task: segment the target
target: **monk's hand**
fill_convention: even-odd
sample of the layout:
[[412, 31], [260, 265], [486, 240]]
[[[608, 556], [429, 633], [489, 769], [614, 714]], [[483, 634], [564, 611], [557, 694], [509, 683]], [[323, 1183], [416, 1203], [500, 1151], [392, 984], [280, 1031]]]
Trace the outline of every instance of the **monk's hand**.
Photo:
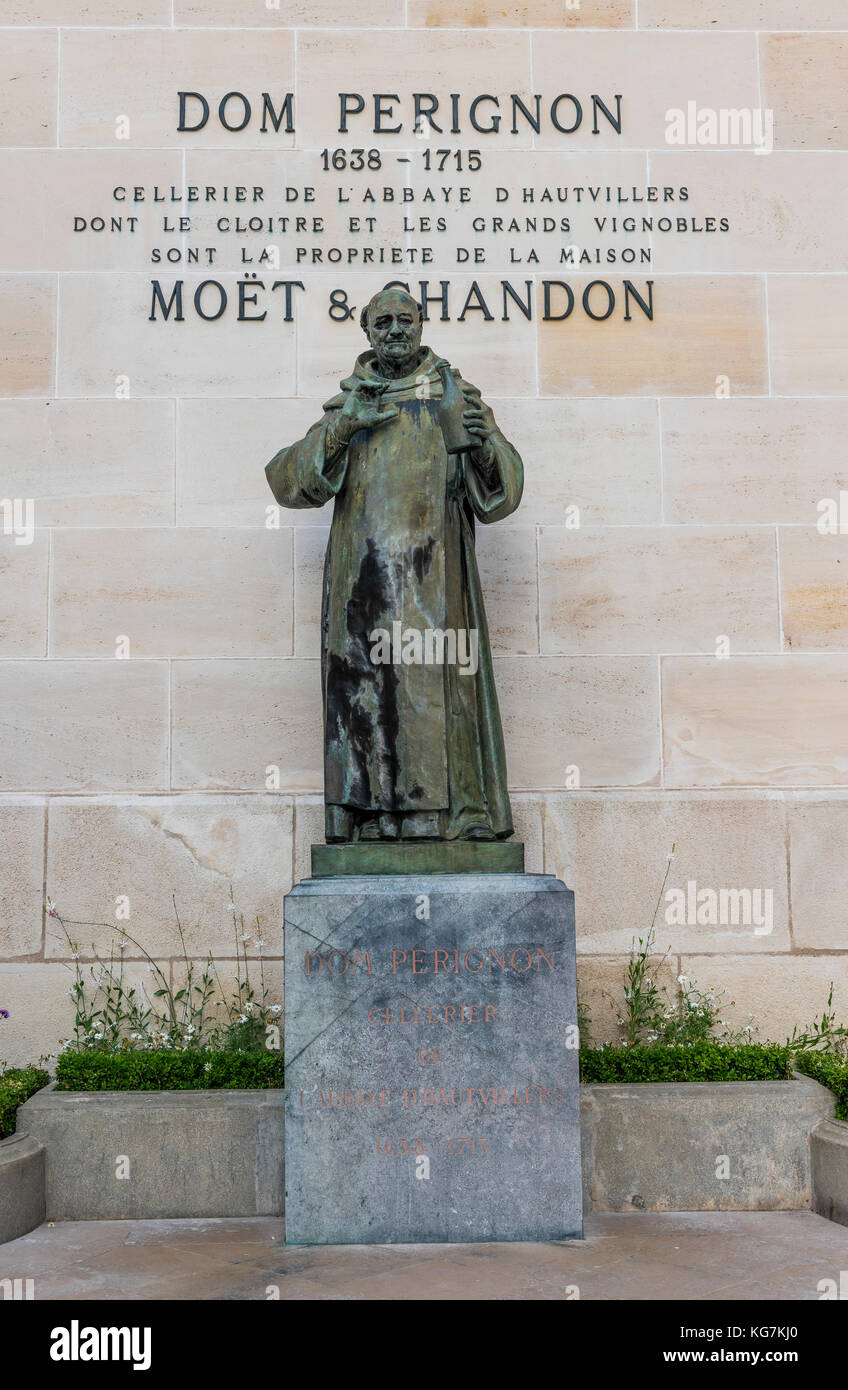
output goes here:
[[386, 383], [375, 381], [358, 381], [348, 394], [343, 408], [333, 425], [333, 432], [342, 443], [347, 444], [356, 432], [361, 429], [373, 429], [397, 417], [399, 412], [396, 406], [384, 406], [381, 402], [382, 395], [390, 383], [387, 379]]
[[494, 424], [490, 408], [484, 404], [478, 391], [470, 386], [463, 386], [463, 394], [467, 403], [462, 418], [467, 431], [476, 442], [471, 454], [480, 461], [489, 462], [492, 457], [492, 450], [489, 441], [494, 429]]

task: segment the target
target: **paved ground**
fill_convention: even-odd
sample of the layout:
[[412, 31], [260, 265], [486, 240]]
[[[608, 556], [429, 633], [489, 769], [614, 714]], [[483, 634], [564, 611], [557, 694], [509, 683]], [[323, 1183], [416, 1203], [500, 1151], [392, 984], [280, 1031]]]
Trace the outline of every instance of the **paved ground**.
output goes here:
[[270, 1219], [79, 1222], [45, 1226], [0, 1248], [0, 1278], [34, 1278], [35, 1300], [267, 1299], [277, 1286], [281, 1300], [548, 1300], [575, 1297], [575, 1285], [582, 1300], [644, 1300], [674, 1298], [693, 1300], [817, 1300], [819, 1279], [836, 1279], [848, 1268], [848, 1229], [809, 1213], [662, 1213], [596, 1214], [588, 1218], [584, 1241], [544, 1244], [284, 1247], [282, 1221]]

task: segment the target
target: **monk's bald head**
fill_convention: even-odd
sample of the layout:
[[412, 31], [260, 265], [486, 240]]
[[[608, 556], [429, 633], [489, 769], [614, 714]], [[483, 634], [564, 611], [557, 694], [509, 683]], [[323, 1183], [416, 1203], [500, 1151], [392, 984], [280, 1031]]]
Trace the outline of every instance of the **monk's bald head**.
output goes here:
[[399, 287], [393, 287], [377, 292], [361, 312], [360, 322], [375, 353], [379, 369], [384, 376], [397, 377], [406, 375], [413, 371], [420, 356], [420, 342], [422, 329], [421, 308], [415, 299], [406, 291]]
[[414, 297], [401, 287], [390, 287], [376, 293], [360, 312], [360, 325], [365, 333], [369, 336], [369, 320], [380, 308], [398, 301], [402, 302], [410, 312], [416, 313], [419, 323], [421, 319], [421, 307]]

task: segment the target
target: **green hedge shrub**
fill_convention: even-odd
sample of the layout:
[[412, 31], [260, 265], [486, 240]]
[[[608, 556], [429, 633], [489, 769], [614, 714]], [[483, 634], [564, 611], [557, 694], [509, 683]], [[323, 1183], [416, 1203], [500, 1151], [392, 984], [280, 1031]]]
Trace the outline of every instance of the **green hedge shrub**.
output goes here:
[[830, 1055], [813, 1052], [797, 1056], [794, 1060], [794, 1065], [797, 1070], [808, 1075], [833, 1092], [837, 1102], [835, 1115], [838, 1120], [848, 1121], [848, 1060]]
[[[251, 1089], [283, 1088], [284, 1084], [284, 1058], [278, 1054], [156, 1050], [112, 1054], [67, 1052], [60, 1055], [57, 1065], [57, 1089], [78, 1091], [117, 1090]], [[583, 1049], [580, 1053], [581, 1081], [589, 1083], [778, 1080], [791, 1076], [788, 1049], [777, 1044], [730, 1046], [707, 1040], [687, 1046], [671, 1047], [661, 1045]], [[843, 1066], [843, 1085], [848, 1105], [848, 1070]], [[817, 1075], [824, 1085], [832, 1084]], [[805, 1070], [797, 1060], [792, 1063]]]
[[790, 1077], [789, 1056], [786, 1047], [774, 1044], [724, 1045], [711, 1040], [704, 1040], [686, 1046], [644, 1045], [582, 1049], [580, 1053], [581, 1081], [588, 1083], [605, 1083], [782, 1080]]
[[50, 1078], [47, 1072], [33, 1065], [23, 1068], [7, 1070], [0, 1075], [0, 1139], [7, 1138], [15, 1132], [17, 1108], [48, 1083]]
[[86, 1091], [216, 1089], [259, 1089], [282, 1088], [284, 1084], [284, 1058], [278, 1053], [204, 1051], [199, 1049], [183, 1051], [163, 1050], [130, 1051], [116, 1054], [66, 1051], [57, 1060], [56, 1089]]

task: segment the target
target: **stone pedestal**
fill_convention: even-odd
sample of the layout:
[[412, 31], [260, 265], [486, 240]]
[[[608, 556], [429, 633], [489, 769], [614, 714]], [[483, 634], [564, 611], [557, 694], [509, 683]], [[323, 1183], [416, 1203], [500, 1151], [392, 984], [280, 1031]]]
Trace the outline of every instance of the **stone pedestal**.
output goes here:
[[287, 1242], [295, 1244], [556, 1240], [582, 1236], [582, 1215], [573, 893], [551, 876], [501, 872], [312, 878], [296, 885], [285, 902], [286, 1192]]
[[311, 847], [312, 878], [352, 875], [362, 876], [447, 874], [461, 874], [524, 873], [524, 845], [519, 842], [418, 841], [360, 842], [355, 843], [315, 845]]

